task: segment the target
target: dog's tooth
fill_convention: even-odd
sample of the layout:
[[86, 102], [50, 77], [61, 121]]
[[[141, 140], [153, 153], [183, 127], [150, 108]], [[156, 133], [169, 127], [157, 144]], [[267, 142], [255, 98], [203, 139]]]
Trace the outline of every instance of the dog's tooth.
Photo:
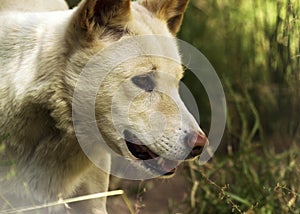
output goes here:
[[157, 163], [160, 165], [162, 165], [164, 163], [164, 159], [161, 157], [160, 157]]

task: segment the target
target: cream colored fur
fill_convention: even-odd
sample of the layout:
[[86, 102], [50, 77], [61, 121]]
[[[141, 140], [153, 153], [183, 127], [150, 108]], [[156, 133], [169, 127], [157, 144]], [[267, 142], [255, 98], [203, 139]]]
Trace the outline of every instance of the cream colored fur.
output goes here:
[[63, 0], [0, 0], [0, 11], [40, 11], [38, 12], [47, 11], [65, 10], [69, 9], [67, 3]]
[[[139, 35], [164, 35], [172, 38], [177, 33], [188, 1], [174, 0], [166, 0], [164, 5], [160, 5], [159, 0], [149, 0], [151, 7], [142, 2], [95, 0], [86, 0], [73, 10], [31, 13], [15, 12], [18, 8], [16, 1], [10, 4], [8, 0], [1, 5], [0, 22], [0, 137], [0, 146], [2, 153], [1, 161], [7, 164], [1, 168], [0, 193], [6, 194], [17, 193], [20, 201], [25, 201], [26, 206], [83, 195], [107, 191], [108, 187], [109, 175], [96, 167], [85, 155], [78, 143], [74, 132], [72, 118], [72, 104], [73, 92], [80, 73], [91, 57], [117, 40]], [[162, 112], [166, 117], [167, 124], [161, 140], [151, 137], [137, 136], [148, 143], [155, 142], [148, 147], [157, 154], [163, 154], [169, 158], [176, 158], [182, 146], [176, 143], [184, 134], [184, 130], [192, 130], [201, 132], [201, 130], [182, 102], [178, 94], [178, 84], [183, 74], [183, 68], [177, 63], [159, 58], [153, 57], [145, 59], [140, 58], [120, 65], [109, 75], [100, 89], [96, 104], [96, 116], [98, 125], [109, 145], [121, 154], [134, 162], [134, 158], [125, 145], [119, 133], [115, 131], [110, 110], [115, 88], [119, 88], [124, 81], [140, 74], [150, 72], [153, 66], [172, 77], [168, 83], [163, 74], [157, 74], [157, 87], [168, 94], [158, 93], [145, 93], [134, 99], [129, 115], [130, 126], [123, 121], [119, 121], [120, 129], [130, 128], [135, 133], [145, 133], [149, 128], [148, 118], [155, 112]], [[65, 208], [71, 213], [106, 213], [106, 198], [69, 205], [71, 209], [63, 207], [43, 211], [45, 212], [62, 213]], [[120, 118], [124, 117], [128, 99], [126, 92], [141, 90], [129, 83], [119, 94], [116, 107]], [[169, 52], [180, 61], [180, 57], [175, 40], [167, 44], [154, 44], [161, 48], [161, 54]], [[110, 157], [107, 152], [99, 151], [98, 160], [110, 167]], [[48, 10], [66, 9], [63, 1], [55, 7], [50, 6]], [[153, 12], [156, 3], [159, 8], [160, 16], [156, 16]], [[126, 28], [124, 35], [114, 29]], [[161, 15], [171, 11], [174, 16], [170, 17]], [[47, 9], [38, 7], [36, 11], [42, 11]], [[97, 13], [105, 6], [105, 12]], [[149, 41], [150, 46], [157, 41]], [[153, 173], [146, 169], [144, 173]], [[11, 8], [13, 12], [4, 9]], [[176, 2], [181, 6], [176, 7]]]

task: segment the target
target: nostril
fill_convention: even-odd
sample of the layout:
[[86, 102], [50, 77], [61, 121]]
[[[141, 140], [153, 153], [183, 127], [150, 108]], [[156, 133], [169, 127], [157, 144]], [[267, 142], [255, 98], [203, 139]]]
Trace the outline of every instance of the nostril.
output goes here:
[[204, 148], [208, 143], [208, 139], [204, 133], [202, 132], [191, 132], [185, 136], [185, 142], [187, 146], [191, 149], [190, 153], [186, 158], [186, 160], [192, 159], [198, 156], [200, 156]]
[[189, 133], [185, 138], [185, 141], [190, 148], [195, 149], [200, 147], [201, 148], [205, 146], [207, 144], [208, 140], [206, 136], [203, 132], [191, 132], [193, 133]]
[[191, 152], [191, 154], [190, 152], [191, 157], [195, 157], [201, 155], [202, 152], [204, 147], [196, 146], [198, 147], [194, 147]]

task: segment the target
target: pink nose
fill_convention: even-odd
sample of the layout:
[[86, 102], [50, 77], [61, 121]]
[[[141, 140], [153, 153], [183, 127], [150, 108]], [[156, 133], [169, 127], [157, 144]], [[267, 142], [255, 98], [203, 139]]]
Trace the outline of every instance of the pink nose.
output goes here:
[[186, 160], [196, 158], [194, 157], [200, 156], [204, 148], [208, 143], [208, 139], [204, 133], [202, 132], [192, 132], [188, 134], [187, 134], [185, 138], [185, 142], [186, 142], [189, 148], [190, 149], [191, 149], [190, 153], [186, 158]]
[[203, 132], [200, 132], [196, 133], [190, 134], [188, 142], [189, 147], [193, 149], [193, 148], [200, 147], [204, 147], [208, 142], [208, 140], [206, 136]]

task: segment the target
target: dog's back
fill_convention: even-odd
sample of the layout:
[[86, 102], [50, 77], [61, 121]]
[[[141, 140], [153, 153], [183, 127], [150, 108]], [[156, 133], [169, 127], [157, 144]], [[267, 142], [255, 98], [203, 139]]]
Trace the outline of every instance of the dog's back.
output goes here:
[[37, 11], [35, 12], [49, 11], [64, 10], [68, 9], [68, 6], [64, 0], [50, 0], [52, 1], [46, 0], [0, 0], [0, 11]]
[[[9, 201], [12, 202], [12, 206], [15, 207], [34, 206], [35, 203], [38, 203], [32, 198], [24, 198], [24, 196], [28, 194], [28, 192], [25, 187], [23, 189], [21, 186], [15, 185], [15, 179], [11, 179], [9, 183], [5, 182], [7, 176], [15, 170], [12, 160], [7, 156], [0, 152], [0, 160], [2, 164], [0, 168], [0, 180], [2, 184], [0, 186], [0, 191], [3, 197], [0, 201], [0, 210], [4, 210], [10, 208], [5, 201]], [[69, 10], [67, 3], [63, 0], [54, 0], [50, 1], [46, 0], [0, 0], [0, 12], [4, 12], [3, 16], [7, 12], [13, 13], [24, 12], [38, 12]], [[39, 211], [44, 213], [53, 212], [61, 212], [63, 209], [63, 207], [57, 206], [52, 209], [44, 209]], [[4, 20], [3, 18], [1, 26], [8, 29], [10, 22], [17, 24], [16, 20]], [[9, 77], [9, 73], [6, 69], [6, 72], [0, 74], [2, 81], [5, 81], [5, 77]], [[1, 89], [5, 89], [4, 83], [0, 89], [0, 98], [7, 97], [5, 98], [9, 97], [1, 93]], [[17, 189], [25, 194], [21, 194], [16, 195], [12, 193], [17, 190]], [[1, 115], [1, 104], [3, 104], [3, 100], [0, 99], [0, 117]], [[0, 44], [1, 49], [0, 52], [3, 52], [5, 48]], [[6, 137], [0, 136], [0, 140], [5, 140]], [[6, 37], [12, 32], [6, 31]], [[2, 36], [4, 31], [1, 31]], [[2, 61], [3, 63], [3, 58], [0, 57]], [[17, 41], [13, 40], [12, 43]], [[13, 53], [10, 54], [14, 55]], [[31, 38], [34, 39], [34, 37]]]

